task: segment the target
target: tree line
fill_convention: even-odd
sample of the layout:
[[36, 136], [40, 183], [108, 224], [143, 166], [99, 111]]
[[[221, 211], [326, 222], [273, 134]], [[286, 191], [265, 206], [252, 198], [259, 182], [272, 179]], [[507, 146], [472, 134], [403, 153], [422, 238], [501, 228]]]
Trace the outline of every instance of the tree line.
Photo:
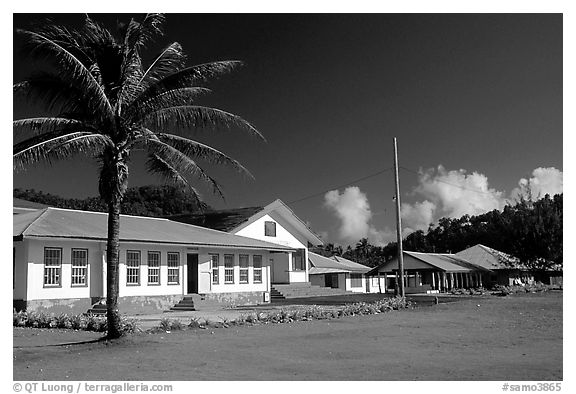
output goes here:
[[[502, 211], [494, 210], [475, 216], [465, 215], [459, 218], [441, 218], [437, 224], [430, 225], [427, 231], [416, 231], [403, 238], [403, 249], [409, 251], [433, 253], [455, 253], [477, 244], [481, 244], [517, 257], [522, 262], [532, 269], [561, 269], [563, 262], [563, 194], [547, 195], [535, 201], [530, 198], [522, 198], [513, 205], [509, 203]], [[396, 257], [398, 249], [397, 242], [392, 242], [382, 247], [371, 245], [366, 238], [362, 238], [353, 247], [349, 245], [345, 249], [341, 246], [330, 243], [315, 251], [326, 256], [338, 255], [356, 262], [372, 267]]]
[[[169, 185], [147, 185], [149, 186], [129, 187], [121, 203], [121, 210], [123, 214], [153, 217], [162, 217], [172, 215], [210, 210], [210, 206], [198, 200], [195, 195], [188, 193], [180, 187]], [[52, 194], [32, 189], [21, 189], [17, 188], [12, 191], [14, 197], [59, 208], [101, 212], [107, 212], [107, 204], [99, 197], [89, 197], [84, 199], [70, 198], [65, 198]]]

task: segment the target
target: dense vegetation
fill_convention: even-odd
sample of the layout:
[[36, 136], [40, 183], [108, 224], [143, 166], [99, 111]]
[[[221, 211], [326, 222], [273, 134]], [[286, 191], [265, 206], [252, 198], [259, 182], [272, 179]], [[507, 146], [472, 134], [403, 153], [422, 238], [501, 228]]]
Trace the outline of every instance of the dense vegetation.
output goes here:
[[[128, 188], [121, 204], [121, 209], [124, 214], [144, 216], [159, 217], [210, 209], [208, 205], [197, 200], [193, 194], [187, 193], [182, 188], [170, 185], [157, 186], [150, 185], [146, 186]], [[84, 199], [66, 198], [32, 189], [17, 189], [12, 192], [14, 197], [55, 207], [100, 212], [107, 212], [107, 204], [99, 197], [91, 197]]]
[[[455, 253], [477, 244], [481, 244], [517, 257], [523, 262], [534, 269], [561, 268], [563, 263], [563, 193], [552, 197], [548, 195], [538, 200], [522, 199], [514, 205], [508, 205], [501, 211], [495, 210], [476, 216], [465, 215], [460, 218], [441, 218], [436, 225], [431, 225], [426, 232], [421, 230], [410, 234], [403, 241], [404, 250], [420, 252]], [[335, 254], [369, 266], [374, 266], [397, 256], [397, 243], [393, 242], [383, 247], [371, 245], [365, 237], [353, 247], [349, 246], [345, 249], [340, 246], [329, 244], [317, 252], [330, 256]]]

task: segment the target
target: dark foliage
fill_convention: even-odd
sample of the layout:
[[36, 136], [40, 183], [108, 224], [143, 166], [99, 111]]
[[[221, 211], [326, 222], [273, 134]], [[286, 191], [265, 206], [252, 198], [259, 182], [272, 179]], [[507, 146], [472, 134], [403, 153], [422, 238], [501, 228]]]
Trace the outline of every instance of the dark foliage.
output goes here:
[[[151, 185], [145, 186], [128, 188], [122, 202], [121, 207], [123, 213], [131, 215], [158, 217], [187, 213], [195, 213], [211, 209], [208, 205], [199, 201], [192, 195], [178, 187], [170, 185], [157, 186]], [[84, 199], [65, 198], [33, 189], [17, 189], [12, 192], [14, 197], [55, 207], [101, 212], [107, 212], [107, 204], [99, 197], [91, 197]]]

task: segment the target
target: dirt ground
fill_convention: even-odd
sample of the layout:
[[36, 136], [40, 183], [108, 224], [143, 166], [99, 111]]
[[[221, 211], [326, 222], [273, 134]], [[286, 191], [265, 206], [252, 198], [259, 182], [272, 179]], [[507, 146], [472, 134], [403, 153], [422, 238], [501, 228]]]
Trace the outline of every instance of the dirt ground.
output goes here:
[[503, 297], [487, 296], [377, 315], [348, 317], [330, 320], [189, 331], [129, 336], [113, 343], [98, 340], [100, 334], [60, 330], [14, 329], [14, 380], [177, 380], [496, 380], [521, 381], [563, 380], [562, 292], [550, 292], [541, 294], [526, 294]]

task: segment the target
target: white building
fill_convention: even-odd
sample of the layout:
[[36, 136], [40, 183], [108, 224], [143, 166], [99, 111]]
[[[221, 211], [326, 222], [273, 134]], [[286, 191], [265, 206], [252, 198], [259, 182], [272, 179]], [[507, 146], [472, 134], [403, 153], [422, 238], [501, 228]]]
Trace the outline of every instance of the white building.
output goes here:
[[[297, 248], [294, 240], [273, 243], [164, 219], [120, 215], [120, 267], [119, 307], [122, 312], [141, 313], [168, 309], [187, 296], [195, 296], [194, 302], [209, 302], [231, 304], [255, 304], [269, 301], [271, 279], [274, 275], [271, 266], [278, 261], [292, 261]], [[13, 262], [14, 266], [13, 297], [15, 308], [22, 309], [72, 313], [85, 312], [106, 297], [106, 260], [107, 214], [54, 208], [47, 208], [13, 216]], [[290, 238], [277, 228], [277, 232], [284, 240]]]
[[368, 279], [365, 275], [371, 268], [338, 256], [326, 257], [309, 251], [308, 255], [311, 268], [309, 272], [311, 284], [323, 287], [337, 288], [352, 292], [363, 293], [370, 292], [370, 285]]
[[322, 245], [322, 240], [279, 199], [266, 206], [215, 211], [200, 214], [171, 216], [169, 219], [228, 232], [233, 234], [276, 244], [283, 247], [293, 249], [293, 252], [287, 253], [273, 254], [272, 258], [271, 284], [296, 284], [309, 282], [308, 247]]

